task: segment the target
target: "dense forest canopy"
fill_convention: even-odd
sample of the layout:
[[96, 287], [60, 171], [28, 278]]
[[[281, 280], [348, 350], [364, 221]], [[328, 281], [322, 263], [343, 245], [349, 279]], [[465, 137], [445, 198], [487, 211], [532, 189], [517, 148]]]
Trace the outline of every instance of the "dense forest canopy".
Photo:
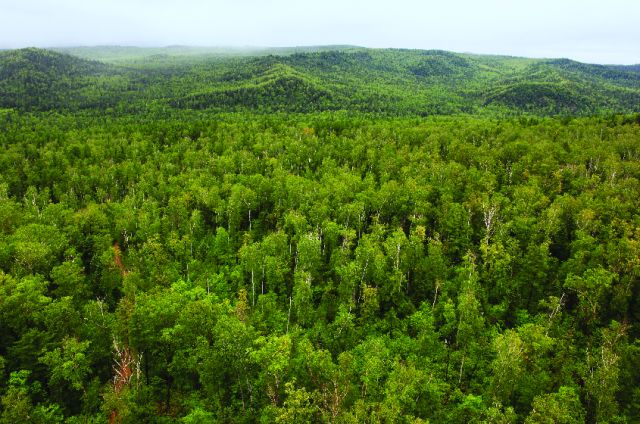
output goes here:
[[133, 52], [122, 48], [69, 51], [92, 60], [36, 49], [0, 52], [0, 240], [0, 423], [71, 423], [248, 423], [252, 422], [431, 423], [631, 423], [640, 421], [640, 120], [640, 74], [630, 68], [587, 65], [565, 60], [541, 60], [465, 55], [436, 51], [371, 50], [345, 47], [238, 54], [204, 51]]

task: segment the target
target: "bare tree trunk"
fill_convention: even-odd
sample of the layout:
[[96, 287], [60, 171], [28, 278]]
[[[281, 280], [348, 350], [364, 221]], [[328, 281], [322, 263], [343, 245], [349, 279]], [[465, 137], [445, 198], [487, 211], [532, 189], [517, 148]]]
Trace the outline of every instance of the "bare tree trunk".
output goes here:
[[290, 296], [289, 308], [288, 313], [287, 325], [286, 330], [287, 335], [288, 333], [289, 326], [290, 322], [290, 318], [292, 305], [292, 297]]
[[440, 284], [436, 283], [434, 297], [432, 305], [432, 311], [435, 307], [435, 305], [437, 300], [439, 285]]
[[463, 369], [465, 360], [465, 354], [463, 354], [463, 355], [460, 368], [459, 375], [458, 385], [462, 384], [461, 383], [463, 373]]

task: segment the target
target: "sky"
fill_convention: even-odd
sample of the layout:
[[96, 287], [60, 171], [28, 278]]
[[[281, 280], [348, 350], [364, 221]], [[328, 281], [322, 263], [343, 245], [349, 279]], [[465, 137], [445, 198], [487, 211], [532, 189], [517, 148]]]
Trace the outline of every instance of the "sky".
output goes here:
[[271, 47], [345, 44], [379, 48], [439, 49], [460, 52], [551, 58], [564, 57], [589, 63], [630, 64], [640, 63], [640, 0], [399, 0], [391, 1], [369, 0], [326, 0], [320, 1], [282, 0], [0, 0], [0, 48], [90, 46], [99, 45], [156, 46], [169, 45]]

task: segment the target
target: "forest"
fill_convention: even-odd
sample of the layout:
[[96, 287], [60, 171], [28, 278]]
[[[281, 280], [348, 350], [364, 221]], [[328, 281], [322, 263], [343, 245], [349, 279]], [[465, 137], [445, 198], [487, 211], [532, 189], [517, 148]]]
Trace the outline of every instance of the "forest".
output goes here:
[[244, 52], [102, 48], [55, 51], [33, 49], [0, 51], [0, 423], [631, 423], [640, 422], [640, 73], [633, 67], [608, 67], [568, 61], [466, 55], [432, 51], [372, 50], [333, 45], [323, 49]]
[[277, 49], [244, 52], [177, 48], [158, 49], [106, 48], [46, 50], [32, 48], [0, 52], [0, 107], [29, 111], [51, 111], [73, 113], [100, 112], [119, 116], [162, 113], [178, 110], [205, 110], [211, 113], [245, 112], [272, 113], [313, 113], [331, 111], [347, 111], [389, 116], [468, 115], [490, 117], [511, 117], [526, 114], [537, 116], [586, 116], [623, 113], [640, 113], [640, 71], [637, 66], [612, 66], [584, 64], [566, 59], [537, 59], [461, 54], [435, 50], [369, 49], [337, 46], [311, 49]]

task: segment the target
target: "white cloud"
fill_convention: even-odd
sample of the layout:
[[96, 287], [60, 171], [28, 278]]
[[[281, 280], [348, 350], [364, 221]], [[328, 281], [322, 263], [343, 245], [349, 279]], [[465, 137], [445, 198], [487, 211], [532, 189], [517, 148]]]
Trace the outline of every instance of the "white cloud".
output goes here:
[[633, 0], [610, 0], [606, 2], [591, 0], [493, 0], [479, 1], [463, 0], [437, 1], [399, 0], [393, 1], [331, 0], [308, 2], [297, 0], [242, 0], [230, 1], [184, 0], [180, 1], [160, 0], [55, 0], [0, 0], [0, 47], [115, 44], [144, 45], [188, 44], [193, 45], [235, 45], [276, 46], [322, 44], [354, 44], [375, 47], [437, 48], [458, 51], [544, 57], [567, 57], [593, 62], [640, 63], [640, 26], [636, 23], [640, 12], [640, 2]]

